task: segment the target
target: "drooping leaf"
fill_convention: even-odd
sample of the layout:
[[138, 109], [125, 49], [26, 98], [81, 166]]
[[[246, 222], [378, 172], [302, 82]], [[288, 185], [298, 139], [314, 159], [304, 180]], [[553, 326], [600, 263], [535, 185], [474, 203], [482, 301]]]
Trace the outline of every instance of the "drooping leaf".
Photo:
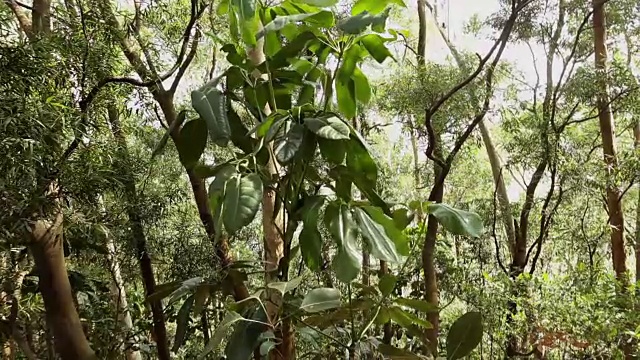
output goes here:
[[236, 15], [237, 19], [237, 23], [234, 27], [239, 27], [239, 31], [242, 36], [242, 38], [246, 44], [252, 46], [256, 44], [256, 40], [255, 35], [258, 31], [260, 26], [260, 20], [258, 16], [256, 16], [256, 7], [255, 0], [231, 0], [231, 8], [233, 9], [232, 13]]
[[400, 349], [388, 344], [382, 343], [378, 345], [378, 351], [383, 355], [385, 359], [398, 360], [419, 360], [423, 359], [423, 358], [406, 350]]
[[235, 175], [227, 181], [225, 187], [223, 219], [224, 226], [229, 234], [233, 234], [237, 231], [251, 222], [255, 216], [259, 208], [262, 198], [263, 189], [260, 177], [256, 173], [245, 176]]
[[430, 329], [434, 326], [428, 321], [416, 316], [413, 314], [403, 310], [399, 307], [395, 306], [392, 306], [388, 308], [390, 316], [393, 321], [397, 323], [404, 328], [411, 330], [417, 326], [426, 329]]
[[336, 273], [336, 277], [341, 281], [347, 283], [355, 279], [359, 273], [361, 268], [360, 250], [357, 245], [356, 239], [357, 231], [356, 225], [352, 217], [350, 209], [344, 204], [331, 203], [325, 210], [325, 221], [332, 236], [338, 247], [337, 253], [332, 262], [332, 266]]
[[415, 214], [410, 212], [405, 208], [400, 208], [392, 211], [392, 216], [394, 223], [398, 229], [403, 230], [413, 221]]
[[404, 298], [398, 298], [393, 301], [397, 304], [409, 307], [413, 309], [421, 312], [426, 313], [438, 312], [438, 307], [434, 305], [423, 300], [418, 299]]
[[205, 149], [207, 141], [207, 123], [201, 118], [197, 118], [186, 123], [180, 131], [180, 137], [177, 148], [181, 162], [186, 168], [192, 168], [197, 163]]
[[483, 222], [479, 215], [475, 213], [457, 209], [455, 209], [445, 204], [439, 203], [428, 205], [428, 210], [431, 215], [435, 216], [442, 225], [450, 232], [456, 235], [462, 235], [474, 237], [480, 237], [484, 231]]
[[210, 139], [216, 144], [220, 146], [226, 146], [230, 139], [231, 131], [226, 109], [226, 101], [222, 92], [215, 88], [210, 86], [206, 86], [200, 89], [192, 91], [191, 96], [193, 108], [197, 111], [201, 118], [206, 122]]
[[390, 274], [384, 274], [380, 279], [378, 285], [378, 287], [382, 295], [386, 297], [392, 293], [395, 287], [397, 280], [397, 279], [394, 275]]
[[169, 283], [157, 285], [153, 294], [149, 295], [145, 300], [150, 303], [161, 300], [167, 297], [173, 293], [177, 289], [181, 286], [182, 282], [180, 281], [174, 281]]
[[468, 312], [456, 320], [452, 325], [447, 336], [446, 342], [447, 356], [447, 360], [456, 360], [464, 357], [470, 354], [478, 345], [482, 339], [483, 332], [482, 315], [478, 312]]
[[354, 81], [355, 91], [357, 101], [363, 104], [368, 104], [372, 95], [372, 91], [368, 79], [360, 69], [356, 67], [352, 75], [352, 80]]
[[302, 256], [308, 268], [314, 271], [319, 270], [322, 260], [322, 238], [318, 228], [318, 220], [319, 212], [324, 202], [325, 197], [321, 196], [314, 196], [305, 200], [303, 207], [301, 210], [303, 222], [303, 228], [299, 236], [299, 240]]
[[267, 321], [267, 316], [262, 306], [258, 304], [254, 304], [247, 312], [246, 318], [253, 321], [243, 321], [237, 324], [232, 334], [228, 339], [227, 345], [225, 349], [226, 360], [249, 360], [252, 356], [255, 349], [259, 347], [261, 334], [264, 332], [265, 324]]
[[355, 217], [361, 233], [369, 246], [372, 255], [381, 260], [394, 263], [399, 263], [401, 258], [396, 249], [393, 241], [388, 236], [383, 226], [373, 221], [369, 215], [362, 209], [356, 207], [354, 210]]
[[360, 43], [378, 63], [383, 63], [388, 57], [393, 58], [393, 56], [389, 50], [385, 45], [385, 41], [380, 35], [376, 34], [368, 34], [360, 37], [359, 40]]
[[292, 0], [292, 2], [306, 4], [319, 7], [330, 7], [335, 5], [338, 1], [339, 0]]
[[225, 164], [218, 168], [214, 175], [214, 180], [210, 183], [208, 192], [210, 197], [217, 195], [221, 195], [224, 188], [225, 184], [231, 177], [237, 173], [235, 166], [230, 164]]
[[172, 303], [183, 296], [190, 292], [194, 289], [198, 287], [203, 281], [203, 277], [194, 277], [181, 282], [179, 286], [170, 294], [168, 302]]
[[350, 131], [348, 126], [340, 119], [334, 116], [328, 117], [317, 117], [305, 118], [304, 122], [308, 129], [320, 137], [325, 139], [334, 140], [348, 139]]
[[373, 220], [384, 227], [386, 233], [389, 237], [394, 243], [399, 254], [404, 256], [408, 256], [410, 251], [409, 244], [407, 237], [396, 226], [393, 220], [386, 215], [384, 213], [379, 207], [371, 206], [364, 206], [362, 207]]
[[297, 277], [293, 279], [292, 279], [287, 282], [272, 282], [267, 284], [267, 287], [278, 290], [282, 295], [283, 295], [295, 289], [299, 286], [303, 279], [303, 277]]
[[296, 24], [297, 22], [304, 21], [320, 25], [324, 27], [330, 27], [333, 23], [333, 14], [328, 11], [315, 11], [317, 12], [306, 13], [302, 13], [277, 17], [266, 25], [264, 27], [256, 36], [256, 39], [259, 39], [271, 32], [279, 31], [289, 24]]
[[274, 150], [276, 155], [276, 159], [282, 164], [289, 162], [296, 154], [302, 143], [305, 129], [302, 125], [297, 123], [293, 123], [290, 127], [288, 131], [285, 135], [281, 140], [277, 142]]
[[378, 172], [378, 168], [374, 160], [365, 147], [358, 141], [352, 138], [347, 144], [347, 149], [346, 164], [349, 171], [355, 179], [361, 179], [363, 184], [364, 185], [372, 189], [376, 187]]
[[372, 14], [366, 11], [361, 12], [342, 21], [338, 26], [342, 31], [348, 34], [360, 34], [370, 26], [371, 26], [374, 31], [379, 32], [383, 32], [389, 13], [389, 8], [386, 8], [384, 11], [378, 14]]
[[188, 325], [190, 318], [190, 313], [194, 302], [194, 298], [195, 297], [191, 296], [186, 299], [181, 307], [178, 312], [177, 319], [177, 325], [174, 343], [172, 349], [173, 352], [177, 352], [184, 343], [186, 336]]
[[340, 296], [340, 291], [334, 288], [317, 288], [308, 292], [304, 298], [299, 308], [309, 313], [314, 313], [339, 307], [341, 306]]
[[341, 165], [344, 161], [346, 153], [346, 145], [344, 141], [340, 140], [330, 140], [322, 138], [319, 138], [318, 141], [320, 152], [324, 159], [330, 163], [338, 165]]
[[383, 11], [390, 5], [394, 4], [404, 8], [407, 5], [401, 0], [358, 0], [354, 5], [351, 11], [351, 15], [356, 15], [361, 13], [365, 11], [371, 14], [377, 14]]
[[260, 346], [259, 351], [261, 356], [266, 356], [276, 345], [277, 344], [273, 341], [271, 340], [267, 340], [263, 342], [262, 342]]
[[344, 53], [342, 62], [336, 73], [335, 86], [338, 105], [339, 110], [348, 118], [353, 118], [356, 114], [357, 107], [356, 104], [356, 86], [353, 77], [354, 72], [357, 67], [357, 63], [361, 60], [361, 50], [359, 44], [352, 44]]

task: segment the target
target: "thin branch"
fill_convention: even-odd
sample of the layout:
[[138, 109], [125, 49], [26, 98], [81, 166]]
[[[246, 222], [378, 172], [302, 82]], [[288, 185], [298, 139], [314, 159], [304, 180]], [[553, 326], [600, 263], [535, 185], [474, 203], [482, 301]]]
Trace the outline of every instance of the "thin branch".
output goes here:
[[196, 33], [194, 36], [192, 43], [191, 48], [184, 61], [179, 68], [174, 79], [169, 91], [172, 93], [174, 93], [178, 85], [184, 74], [194, 58], [196, 54], [201, 35], [200, 31], [196, 28]]

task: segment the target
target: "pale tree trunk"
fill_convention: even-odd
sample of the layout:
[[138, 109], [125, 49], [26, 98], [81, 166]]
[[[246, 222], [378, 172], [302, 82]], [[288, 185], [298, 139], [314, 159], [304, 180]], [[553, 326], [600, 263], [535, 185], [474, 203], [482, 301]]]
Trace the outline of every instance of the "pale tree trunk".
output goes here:
[[[606, 175], [607, 173], [606, 199], [611, 229], [610, 234], [613, 266], [622, 299], [622, 311], [626, 310], [624, 295], [629, 282], [627, 271], [624, 238], [624, 216], [622, 204], [622, 194], [619, 188], [615, 183], [614, 178], [618, 169], [618, 163], [615, 142], [615, 125], [610, 103], [610, 99], [607, 78], [607, 49], [606, 44], [607, 36], [605, 6], [605, 0], [593, 0], [593, 18], [595, 65], [599, 76], [598, 83], [599, 88], [597, 101], [599, 125], [601, 134]], [[624, 354], [626, 359], [632, 359], [632, 345], [624, 339], [624, 343], [620, 347]]]
[[[142, 360], [142, 356], [138, 350], [133, 350], [131, 346], [132, 344], [129, 340], [129, 336], [133, 331], [133, 322], [129, 311], [126, 290], [124, 280], [122, 277], [120, 263], [117, 256], [117, 251], [114, 239], [108, 231], [104, 231], [106, 246], [108, 267], [111, 275], [110, 291], [116, 314], [116, 319], [119, 326], [118, 330], [123, 336], [123, 343], [125, 347], [125, 356], [126, 360]], [[99, 197], [98, 202], [102, 212], [106, 211], [102, 197]]]
[[[12, 360], [16, 358], [19, 354], [16, 348], [19, 348], [23, 355], [30, 360], [36, 360], [37, 356], [34, 352], [28, 336], [20, 329], [18, 316], [21, 297], [21, 291], [23, 280], [29, 271], [20, 270], [20, 264], [19, 261], [14, 270], [6, 269], [8, 275], [0, 290], [0, 306], [7, 306], [10, 311], [9, 316], [7, 320], [0, 320], [0, 334], [4, 333], [7, 340], [3, 346], [2, 353], [3, 359]], [[6, 299], [10, 302], [8, 304], [4, 303]], [[6, 260], [3, 255], [2, 260]], [[0, 268], [5, 268], [5, 265]]]
[[[278, 281], [278, 271], [280, 263], [284, 255], [284, 228], [285, 220], [283, 211], [276, 209], [277, 196], [275, 188], [279, 180], [279, 168], [274, 155], [272, 142], [265, 144], [268, 153], [268, 160], [266, 168], [270, 183], [265, 184], [262, 201], [262, 221], [264, 237], [264, 245], [265, 277], [266, 283]], [[285, 319], [278, 330], [281, 341], [270, 355], [271, 360], [286, 360], [295, 358], [295, 341], [290, 319]], [[267, 316], [272, 324], [276, 324], [278, 320], [278, 314], [282, 304], [282, 295], [275, 289], [267, 288], [266, 292], [267, 296], [266, 306]], [[257, 66], [266, 60], [263, 48], [264, 44], [264, 38], [260, 38], [255, 45], [247, 50], [248, 57], [253, 65]], [[262, 74], [256, 69], [253, 74], [254, 78], [267, 78], [268, 74]], [[263, 112], [267, 117], [271, 112], [270, 104], [266, 104]], [[285, 276], [284, 281], [288, 274], [282, 274]]]
[[[121, 127], [118, 110], [115, 104], [108, 107], [108, 116], [112, 132], [116, 141], [119, 159], [122, 165], [119, 171], [123, 178], [123, 183], [127, 200], [127, 214], [136, 250], [136, 257], [139, 262], [146, 297], [155, 293], [156, 282], [152, 262], [147, 247], [145, 234], [141, 216], [138, 209], [139, 203], [133, 172], [130, 168], [130, 159], [126, 143], [126, 139]], [[164, 360], [170, 359], [170, 355], [166, 328], [162, 304], [160, 300], [155, 300], [150, 303], [153, 325], [153, 337], [157, 346], [159, 359]]]

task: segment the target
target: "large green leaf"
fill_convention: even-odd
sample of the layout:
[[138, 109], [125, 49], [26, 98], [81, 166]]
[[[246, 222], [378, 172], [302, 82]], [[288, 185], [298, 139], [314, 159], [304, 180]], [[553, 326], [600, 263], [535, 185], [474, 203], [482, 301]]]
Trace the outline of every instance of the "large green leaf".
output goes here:
[[304, 298], [299, 308], [310, 313], [314, 313], [339, 307], [341, 306], [340, 291], [334, 288], [319, 288], [309, 291]]
[[237, 175], [229, 179], [226, 183], [226, 188], [224, 198], [223, 222], [226, 229], [229, 234], [233, 234], [237, 231], [251, 222], [259, 208], [262, 198], [263, 189], [260, 177], [256, 174], [251, 174], [246, 176]]
[[348, 118], [353, 118], [356, 114], [357, 107], [356, 104], [356, 86], [353, 75], [358, 63], [361, 59], [362, 50], [358, 44], [353, 44], [344, 53], [342, 62], [336, 73], [335, 86], [337, 100], [339, 110]]
[[187, 168], [192, 168], [197, 163], [205, 149], [207, 141], [207, 123], [201, 118], [197, 118], [186, 123], [182, 128], [180, 132], [180, 136], [177, 148], [178, 148], [179, 157], [183, 165]]
[[358, 0], [354, 5], [351, 12], [352, 15], [356, 15], [361, 13], [365, 11], [371, 14], [377, 14], [385, 10], [387, 6], [393, 4], [397, 5], [401, 7], [406, 7], [406, 4], [401, 0]]
[[303, 224], [303, 228], [299, 236], [299, 242], [303, 259], [310, 270], [316, 271], [319, 270], [322, 262], [322, 238], [318, 228], [318, 218], [320, 209], [324, 203], [325, 197], [321, 196], [314, 196], [306, 199], [302, 209], [301, 209]]
[[389, 13], [389, 7], [381, 13], [377, 14], [372, 14], [366, 11], [361, 12], [344, 20], [338, 24], [338, 28], [348, 34], [359, 34], [366, 30], [370, 25], [375, 32], [383, 32]]
[[226, 109], [226, 101], [222, 92], [211, 86], [206, 86], [200, 89], [192, 91], [191, 96], [193, 108], [197, 111], [200, 116], [207, 124], [209, 136], [214, 143], [220, 146], [226, 146], [230, 139], [231, 131]]
[[284, 27], [289, 24], [296, 23], [305, 19], [318, 13], [319, 12], [313, 13], [305, 13], [283, 16], [279, 16], [264, 26], [264, 28], [257, 33], [256, 38], [258, 39], [264, 37], [267, 33], [281, 30]]
[[172, 349], [173, 352], [177, 352], [184, 343], [186, 337], [188, 325], [190, 318], [190, 313], [194, 302], [194, 298], [195, 297], [191, 296], [186, 299], [181, 307], [178, 312], [177, 319], [177, 325], [174, 343]]
[[384, 296], [389, 296], [393, 291], [397, 282], [397, 278], [394, 275], [390, 274], [384, 274], [380, 279], [378, 285], [378, 287], [383, 297]]
[[338, 1], [339, 0], [291, 0], [292, 2], [306, 4], [319, 7], [330, 7], [335, 5]]
[[396, 250], [394, 242], [389, 238], [383, 226], [373, 221], [369, 215], [362, 209], [356, 207], [354, 210], [355, 217], [361, 233], [369, 246], [372, 255], [381, 260], [394, 263], [398, 263], [401, 261], [401, 257]]
[[335, 140], [348, 139], [350, 132], [349, 128], [342, 120], [335, 116], [326, 116], [324, 117], [317, 117], [305, 118], [304, 121], [307, 128], [320, 137], [326, 139]]
[[332, 203], [325, 209], [325, 221], [331, 234], [335, 241], [338, 247], [338, 251], [332, 262], [332, 266], [336, 273], [336, 277], [341, 281], [347, 283], [355, 279], [359, 273], [361, 268], [360, 250], [357, 246], [356, 238], [357, 236], [357, 229], [349, 208], [343, 204]]
[[380, 35], [376, 34], [367, 34], [359, 38], [360, 43], [378, 63], [383, 63], [388, 57], [393, 58], [393, 56], [389, 50], [385, 45], [385, 41]]
[[390, 345], [382, 343], [382, 344], [378, 345], [378, 351], [383, 355], [385, 359], [398, 360], [420, 360], [424, 358], [405, 350], [400, 349]]
[[225, 354], [227, 360], [249, 360], [252, 356], [255, 349], [257, 349], [260, 343], [260, 336], [264, 331], [266, 326], [267, 318], [266, 314], [262, 306], [258, 304], [254, 304], [247, 312], [246, 318], [252, 321], [243, 321], [237, 324], [232, 334], [228, 339]]
[[408, 256], [410, 251], [409, 243], [407, 238], [401, 230], [397, 228], [393, 220], [385, 214], [379, 207], [371, 206], [364, 206], [362, 207], [375, 222], [383, 226], [387, 235], [394, 242], [397, 252], [404, 256]]
[[323, 158], [330, 163], [341, 165], [344, 161], [346, 153], [346, 145], [344, 141], [340, 140], [330, 140], [322, 138], [319, 138], [318, 141], [320, 152]]
[[212, 182], [210, 183], [208, 192], [210, 197], [216, 195], [222, 195], [224, 188], [225, 184], [231, 177], [237, 173], [235, 166], [230, 164], [226, 164], [218, 168], [215, 174]]
[[354, 178], [361, 178], [363, 185], [373, 189], [376, 187], [378, 172], [377, 166], [374, 160], [365, 147], [360, 142], [355, 139], [351, 139], [347, 144], [348, 148], [347, 152], [346, 161], [347, 168]]
[[354, 83], [355, 89], [355, 96], [358, 101], [363, 104], [368, 104], [372, 96], [372, 91], [368, 79], [364, 74], [359, 68], [355, 68], [355, 69], [352, 75], [352, 79]]
[[241, 315], [232, 311], [228, 311], [224, 319], [217, 325], [213, 334], [210, 340], [205, 347], [205, 348], [198, 358], [199, 359], [205, 359], [209, 353], [213, 351], [217, 348], [228, 331], [233, 325], [239, 321], [244, 319]]
[[474, 237], [480, 237], [484, 231], [483, 222], [479, 215], [475, 213], [457, 209], [455, 209], [445, 204], [440, 203], [436, 204], [429, 204], [428, 209], [429, 213], [437, 218], [440, 223], [450, 232], [456, 235], [462, 235]]
[[462, 358], [470, 354], [478, 345], [482, 339], [483, 333], [482, 315], [478, 312], [468, 312], [456, 320], [452, 325], [447, 336], [446, 342], [447, 356], [447, 360], [454, 360]]
[[269, 288], [275, 289], [277, 290], [283, 295], [295, 289], [299, 286], [303, 279], [304, 278], [300, 276], [290, 280], [287, 282], [272, 282], [267, 284], [268, 289]]
[[433, 325], [428, 321], [418, 317], [413, 314], [403, 310], [399, 307], [395, 306], [388, 307], [389, 314], [392, 320], [397, 323], [404, 328], [409, 329], [413, 329], [417, 326], [427, 329], [433, 328]]
[[304, 133], [305, 129], [302, 125], [297, 123], [293, 123], [283, 138], [276, 142], [275, 150], [276, 158], [281, 164], [287, 163], [295, 156], [303, 141]]
[[438, 307], [430, 303], [423, 300], [418, 299], [404, 298], [398, 298], [393, 301], [397, 304], [409, 307], [415, 310], [425, 313], [429, 313], [438, 312]]
[[246, 44], [251, 46], [256, 44], [256, 40], [255, 35], [258, 31], [260, 26], [260, 20], [258, 16], [256, 16], [256, 4], [255, 0], [231, 0], [231, 9], [233, 10], [230, 15], [234, 15], [233, 17], [238, 23], [229, 25], [233, 28], [239, 27], [239, 31], [242, 35], [242, 38]]

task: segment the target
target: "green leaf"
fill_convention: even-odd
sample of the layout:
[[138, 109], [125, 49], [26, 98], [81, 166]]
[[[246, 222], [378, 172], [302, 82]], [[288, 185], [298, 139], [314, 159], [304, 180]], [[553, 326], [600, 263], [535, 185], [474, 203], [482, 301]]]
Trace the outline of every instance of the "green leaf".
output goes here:
[[348, 139], [350, 132], [349, 128], [342, 120], [335, 116], [329, 116], [325, 117], [305, 118], [304, 121], [307, 128], [320, 137], [326, 139], [335, 140]]
[[181, 163], [187, 168], [192, 168], [197, 163], [205, 149], [207, 141], [207, 123], [201, 118], [197, 118], [186, 123], [181, 129], [179, 141], [177, 146]]
[[297, 277], [293, 279], [292, 279], [287, 282], [272, 282], [267, 284], [267, 287], [278, 290], [282, 295], [283, 295], [293, 290], [298, 287], [303, 279], [303, 277]]
[[335, 87], [339, 110], [348, 118], [353, 118], [356, 114], [356, 95], [355, 82], [352, 76], [357, 67], [357, 63], [361, 60], [361, 49], [359, 45], [353, 44], [344, 53], [342, 62], [336, 73]]
[[339, 307], [341, 306], [340, 296], [340, 291], [334, 288], [319, 288], [309, 291], [304, 298], [300, 306], [301, 309], [309, 313], [314, 313]]
[[318, 11], [314, 13], [304, 13], [285, 16], [278, 16], [272, 21], [265, 25], [263, 29], [259, 31], [256, 35], [256, 39], [260, 40], [259, 39], [265, 36], [267, 33], [281, 30], [284, 27], [289, 24], [299, 22], [319, 13]]
[[401, 7], [406, 7], [405, 3], [401, 0], [358, 0], [354, 5], [351, 12], [352, 15], [356, 15], [361, 13], [365, 11], [371, 14], [376, 14], [381, 12], [385, 10], [388, 5], [395, 4]]
[[397, 348], [391, 345], [382, 343], [378, 345], [378, 351], [383, 355], [385, 359], [398, 360], [420, 360], [424, 358], [405, 350]]
[[333, 6], [337, 4], [338, 0], [291, 0], [292, 2], [306, 4], [319, 7], [329, 7]]
[[255, 216], [259, 208], [262, 198], [263, 189], [260, 177], [256, 174], [251, 174], [246, 176], [237, 175], [229, 179], [226, 183], [225, 188], [223, 218], [224, 225], [229, 234], [233, 234], [237, 231], [251, 222]]
[[414, 213], [409, 213], [409, 210], [405, 208], [400, 208], [392, 211], [392, 217], [395, 225], [398, 229], [403, 230], [413, 221], [414, 217]]
[[418, 317], [410, 313], [403, 310], [399, 307], [395, 306], [391, 306], [389, 309], [389, 313], [392, 320], [397, 323], [404, 328], [411, 330], [417, 326], [427, 329], [433, 328], [433, 325], [428, 321]]
[[235, 166], [230, 164], [224, 164], [223, 166], [219, 167], [214, 175], [215, 176], [209, 187], [208, 193], [210, 197], [215, 194], [220, 195], [223, 193], [225, 184], [233, 175], [237, 174]]
[[188, 293], [202, 284], [204, 278], [200, 277], [194, 277], [181, 282], [179, 286], [170, 294], [168, 302], [171, 303]]
[[383, 297], [389, 296], [393, 291], [395, 287], [397, 280], [397, 279], [394, 275], [390, 274], [384, 274], [380, 279], [378, 285], [378, 287]]
[[478, 345], [482, 339], [483, 332], [482, 315], [478, 312], [468, 312], [456, 320], [452, 325], [447, 336], [446, 342], [447, 356], [447, 360], [454, 360], [462, 358], [470, 354]]
[[371, 100], [372, 92], [368, 79], [364, 74], [359, 68], [355, 68], [354, 73], [353, 71], [352, 79], [354, 83], [355, 89], [355, 96], [358, 101], [363, 104], [367, 104]]
[[450, 232], [456, 235], [462, 235], [474, 237], [480, 237], [484, 231], [483, 222], [479, 215], [475, 213], [457, 209], [455, 209], [445, 204], [439, 203], [428, 205], [428, 210], [431, 215], [435, 216], [440, 223]]
[[318, 229], [318, 225], [317, 221], [321, 207], [324, 203], [325, 197], [321, 196], [314, 196], [306, 199], [301, 211], [303, 223], [303, 228], [299, 236], [299, 240], [302, 256], [306, 264], [311, 270], [315, 271], [319, 270], [322, 262], [322, 238]]
[[338, 140], [330, 140], [322, 138], [318, 138], [318, 142], [321, 154], [326, 161], [337, 165], [341, 165], [344, 161], [346, 153], [346, 145], [344, 141]]
[[256, 5], [255, 0], [231, 0], [231, 5], [235, 7], [237, 11], [240, 21], [245, 21], [254, 18], [256, 14]]
[[177, 352], [184, 343], [186, 339], [186, 334], [190, 317], [191, 308], [192, 308], [194, 300], [194, 296], [190, 296], [190, 297], [186, 299], [181, 307], [178, 312], [177, 319], [177, 325], [175, 337], [174, 344], [172, 348], [172, 352]]
[[389, 7], [379, 14], [372, 14], [366, 11], [364, 11], [348, 18], [338, 24], [338, 28], [347, 34], [352, 34], [356, 35], [361, 33], [371, 26], [374, 31], [379, 32], [383, 32], [389, 13]]
[[209, 136], [214, 143], [220, 146], [226, 146], [230, 139], [231, 131], [226, 109], [226, 102], [224, 96], [220, 91], [213, 87], [206, 87], [192, 91], [191, 96], [193, 108], [197, 111], [200, 116], [207, 124]]
[[265, 312], [262, 306], [258, 304], [254, 304], [251, 308], [248, 309], [245, 317], [252, 321], [243, 321], [237, 324], [232, 334], [228, 339], [225, 354], [227, 360], [247, 360], [252, 356], [254, 351], [260, 344], [260, 337], [264, 330], [266, 325], [267, 317]]
[[406, 306], [418, 311], [425, 313], [429, 313], [438, 312], [438, 307], [430, 303], [423, 300], [418, 299], [402, 298], [398, 298], [394, 300], [395, 304]]
[[261, 356], [265, 356], [274, 348], [276, 344], [274, 341], [270, 340], [265, 340], [260, 346], [259, 351]]
[[176, 129], [180, 127], [184, 122], [186, 118], [186, 112], [187, 111], [183, 110], [177, 115], [176, 119], [169, 127], [165, 132], [163, 136], [159, 142], [154, 149], [151, 156], [152, 159], [162, 153], [166, 145], [171, 133]]
[[193, 168], [193, 170], [196, 176], [202, 179], [205, 179], [216, 176], [216, 175], [221, 168], [229, 165], [229, 162], [224, 162], [216, 165], [212, 165], [201, 163], [196, 164]]
[[356, 239], [357, 232], [355, 223], [352, 217], [351, 212], [347, 206], [343, 204], [332, 203], [325, 209], [325, 218], [328, 228], [338, 247], [337, 253], [332, 262], [332, 266], [336, 272], [336, 277], [341, 281], [347, 283], [355, 279], [359, 273], [361, 266], [360, 255], [361, 251], [358, 249]]
[[155, 292], [147, 297], [146, 301], [150, 303], [161, 300], [167, 297], [173, 293], [177, 289], [181, 286], [182, 282], [180, 281], [175, 281], [163, 284], [155, 286]]
[[364, 185], [372, 189], [376, 187], [378, 172], [377, 165], [365, 147], [358, 141], [352, 138], [347, 144], [348, 150], [347, 149], [346, 164], [348, 169], [354, 178], [360, 178]]
[[363, 206], [362, 208], [366, 211], [373, 220], [384, 227], [386, 233], [389, 237], [394, 243], [399, 254], [404, 256], [408, 256], [410, 252], [409, 243], [407, 237], [403, 233], [403, 232], [396, 227], [394, 221], [386, 215], [384, 213], [379, 207], [371, 206]]
[[385, 45], [385, 41], [380, 35], [376, 34], [368, 34], [359, 38], [360, 43], [378, 63], [383, 63], [388, 57], [393, 58], [393, 56], [389, 50]]
[[397, 253], [394, 242], [389, 238], [383, 226], [373, 221], [369, 215], [362, 208], [355, 208], [354, 211], [357, 222], [360, 230], [369, 247], [371, 254], [377, 258], [388, 262], [397, 263], [401, 262], [401, 256]]
[[293, 123], [288, 131], [285, 136], [281, 140], [277, 142], [274, 150], [276, 155], [276, 159], [282, 164], [289, 162], [296, 154], [302, 143], [305, 129], [302, 125], [297, 123]]

